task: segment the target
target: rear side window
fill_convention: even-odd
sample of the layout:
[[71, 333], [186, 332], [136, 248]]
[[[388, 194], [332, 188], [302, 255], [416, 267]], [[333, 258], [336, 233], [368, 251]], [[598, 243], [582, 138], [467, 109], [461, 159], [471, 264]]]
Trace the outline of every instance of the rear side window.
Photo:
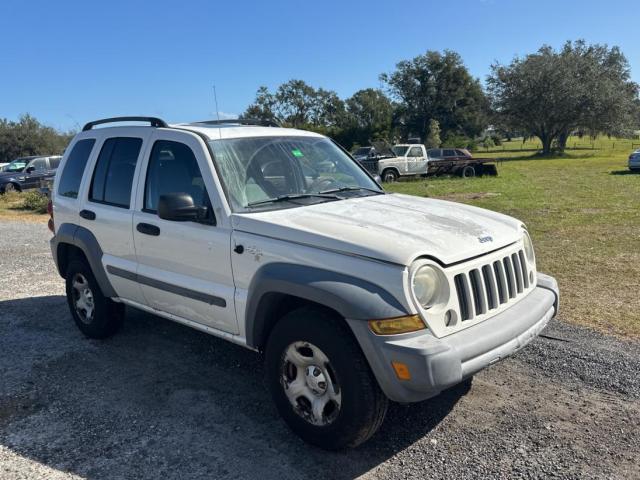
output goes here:
[[50, 169], [57, 169], [60, 163], [61, 159], [60, 157], [50, 157], [49, 160]]
[[149, 162], [145, 187], [144, 210], [154, 214], [157, 210], [158, 201], [161, 195], [172, 193], [187, 193], [192, 196], [196, 206], [209, 207], [209, 202], [204, 183], [196, 158], [190, 147], [179, 142], [160, 140], [154, 143]]
[[455, 151], [451, 149], [447, 149], [443, 150], [443, 156], [446, 157], [455, 157], [456, 155]]
[[62, 174], [58, 188], [58, 195], [71, 198], [77, 198], [82, 178], [86, 164], [95, 143], [95, 139], [87, 139], [76, 142], [68, 157], [64, 168]]
[[129, 209], [133, 177], [143, 139], [123, 137], [121, 138], [112, 138], [105, 140], [98, 158], [94, 172], [89, 195], [89, 199], [94, 202], [106, 204]]

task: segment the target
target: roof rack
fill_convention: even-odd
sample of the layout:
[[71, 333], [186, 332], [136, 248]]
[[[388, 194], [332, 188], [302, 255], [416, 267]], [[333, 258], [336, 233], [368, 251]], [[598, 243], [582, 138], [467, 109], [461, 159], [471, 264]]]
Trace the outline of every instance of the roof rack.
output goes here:
[[139, 122], [149, 122], [152, 127], [161, 128], [165, 128], [169, 125], [163, 120], [155, 117], [135, 116], [124, 116], [122, 117], [115, 117], [103, 119], [96, 120], [85, 124], [82, 130], [83, 131], [91, 130], [94, 127], [101, 124], [120, 122], [138, 121]]
[[238, 118], [234, 119], [212, 120], [197, 121], [199, 122], [192, 122], [198, 124], [215, 125], [237, 124], [244, 125], [262, 126], [275, 127], [280, 127], [282, 126], [278, 121], [274, 120], [267, 120], [252, 118]]

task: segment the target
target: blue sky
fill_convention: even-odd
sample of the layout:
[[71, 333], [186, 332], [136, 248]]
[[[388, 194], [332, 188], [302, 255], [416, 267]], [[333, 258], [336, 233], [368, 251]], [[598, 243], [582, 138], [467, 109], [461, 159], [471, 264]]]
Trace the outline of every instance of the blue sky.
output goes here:
[[633, 78], [640, 82], [640, 3], [636, 0], [583, 1], [565, 0], [521, 0], [377, 1], [222, 1], [66, 1], [1, 0], [0, 13], [0, 117], [15, 119], [25, 111], [57, 129], [71, 129], [92, 119], [117, 115], [143, 114], [160, 116], [171, 122], [198, 120], [215, 117], [212, 86], [216, 84], [220, 111], [228, 115], [242, 113], [261, 84], [272, 88], [292, 78], [300, 78], [315, 86], [335, 90], [343, 98], [362, 88], [380, 86], [378, 74], [391, 71], [397, 62], [430, 50], [452, 49], [460, 53], [472, 74], [484, 80], [493, 61], [507, 62], [515, 56], [533, 52], [544, 43], [559, 47], [567, 39], [583, 38], [590, 42], [621, 46], [631, 65]]

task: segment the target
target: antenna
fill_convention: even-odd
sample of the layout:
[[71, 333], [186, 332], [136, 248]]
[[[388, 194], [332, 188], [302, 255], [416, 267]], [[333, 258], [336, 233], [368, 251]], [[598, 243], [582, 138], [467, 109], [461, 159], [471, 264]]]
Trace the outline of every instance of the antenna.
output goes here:
[[[217, 86], [213, 85], [214, 99], [216, 111], [217, 119], [219, 123], [220, 119], [218, 106], [217, 95], [216, 91], [216, 87]], [[220, 127], [218, 127], [219, 133], [219, 139], [222, 140]]]

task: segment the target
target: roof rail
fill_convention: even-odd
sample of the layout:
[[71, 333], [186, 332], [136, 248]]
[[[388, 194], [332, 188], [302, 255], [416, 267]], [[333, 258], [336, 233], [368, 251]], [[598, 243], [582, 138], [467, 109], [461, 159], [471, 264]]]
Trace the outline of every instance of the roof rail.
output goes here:
[[165, 128], [169, 125], [163, 120], [155, 117], [135, 116], [124, 116], [122, 117], [116, 117], [96, 120], [85, 124], [82, 130], [83, 131], [91, 130], [94, 127], [101, 124], [120, 122], [138, 121], [141, 122], [149, 122], [152, 127], [161, 128]]
[[278, 121], [274, 120], [267, 120], [252, 118], [238, 118], [234, 119], [212, 120], [197, 121], [199, 122], [192, 122], [198, 124], [215, 125], [237, 124], [244, 125], [262, 126], [275, 127], [280, 127], [282, 126]]

